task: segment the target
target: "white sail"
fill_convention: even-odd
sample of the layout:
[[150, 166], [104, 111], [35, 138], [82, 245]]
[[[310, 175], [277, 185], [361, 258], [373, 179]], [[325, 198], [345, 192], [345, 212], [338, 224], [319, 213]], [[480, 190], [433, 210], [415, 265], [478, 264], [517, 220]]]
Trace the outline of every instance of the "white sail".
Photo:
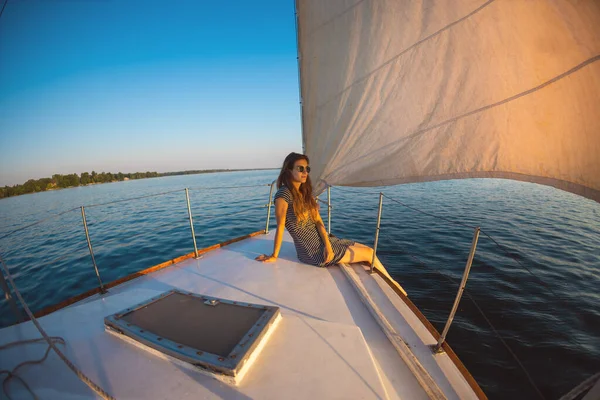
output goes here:
[[314, 171], [313, 178], [317, 191], [326, 185], [370, 186], [472, 177], [500, 177], [546, 184], [600, 201], [600, 19], [600, 2], [596, 0], [327, 0], [298, 0], [297, 7], [304, 145]]

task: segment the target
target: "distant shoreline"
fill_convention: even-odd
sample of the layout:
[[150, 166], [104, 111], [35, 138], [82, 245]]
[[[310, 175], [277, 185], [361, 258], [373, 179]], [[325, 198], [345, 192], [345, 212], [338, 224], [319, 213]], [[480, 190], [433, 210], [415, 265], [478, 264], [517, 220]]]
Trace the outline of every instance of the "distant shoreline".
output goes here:
[[214, 173], [248, 171], [275, 170], [280, 168], [253, 168], [251, 169], [218, 169], [178, 171], [161, 173], [155, 172], [115, 173], [117, 174], [102, 172], [98, 174], [93, 170], [92, 173], [84, 172], [79, 175], [75, 173], [66, 175], [54, 174], [51, 178], [31, 179], [21, 185], [17, 185], [0, 187], [0, 199], [40, 192], [58, 190], [76, 187], [132, 180], [155, 178], [160, 177], [201, 174]]

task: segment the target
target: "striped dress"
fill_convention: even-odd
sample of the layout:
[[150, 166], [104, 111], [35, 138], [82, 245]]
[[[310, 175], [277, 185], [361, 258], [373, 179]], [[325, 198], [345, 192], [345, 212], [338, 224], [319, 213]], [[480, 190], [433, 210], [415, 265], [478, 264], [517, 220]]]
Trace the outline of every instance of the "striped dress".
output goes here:
[[303, 225], [299, 224], [293, 208], [292, 194], [289, 188], [282, 186], [277, 192], [274, 199], [282, 198], [287, 202], [288, 206], [285, 223], [285, 227], [289, 232], [293, 239], [299, 260], [304, 263], [321, 267], [325, 267], [339, 263], [339, 262], [344, 255], [348, 247], [354, 245], [354, 241], [329, 237], [334, 254], [333, 260], [326, 264], [324, 262], [324, 253], [325, 245], [317, 229], [315, 222], [310, 214], [308, 220]]

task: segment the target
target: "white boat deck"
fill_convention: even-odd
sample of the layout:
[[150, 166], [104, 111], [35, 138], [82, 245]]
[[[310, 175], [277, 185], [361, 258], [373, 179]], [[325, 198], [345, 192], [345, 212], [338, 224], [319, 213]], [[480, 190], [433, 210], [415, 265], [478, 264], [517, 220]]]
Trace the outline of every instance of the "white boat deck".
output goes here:
[[[433, 356], [428, 347], [436, 341], [406, 305], [378, 275], [370, 275], [359, 265], [323, 269], [299, 263], [291, 239], [286, 233], [278, 262], [268, 264], [255, 261], [257, 254], [272, 252], [273, 232], [241, 241], [207, 253], [200, 260], [190, 259], [111, 289], [107, 295], [93, 297], [39, 319], [49, 336], [61, 336], [66, 340], [65, 353], [78, 368], [110, 394], [119, 399], [196, 399], [200, 398], [273, 399], [329, 398], [334, 399], [423, 399], [430, 398], [393, 344], [396, 339], [414, 354], [414, 358], [422, 365], [446, 398], [478, 398], [446, 354]], [[105, 331], [103, 318], [173, 288], [228, 299], [280, 307], [282, 319], [252, 367], [239, 385], [233, 386], [205, 375], [192, 367], [185, 367], [139, 348]], [[47, 360], [41, 364], [23, 367], [19, 373], [41, 399], [95, 398], [95, 394], [72, 373], [52, 351]], [[8, 348], [0, 353], [0, 370], [11, 369], [23, 361], [41, 358], [47, 346], [40, 343]], [[41, 337], [32, 323], [28, 322], [0, 330], [0, 346], [9, 342]], [[25, 388], [16, 380], [11, 380], [8, 391], [12, 398], [26, 397]], [[390, 340], [374, 316], [372, 305], [393, 331]]]

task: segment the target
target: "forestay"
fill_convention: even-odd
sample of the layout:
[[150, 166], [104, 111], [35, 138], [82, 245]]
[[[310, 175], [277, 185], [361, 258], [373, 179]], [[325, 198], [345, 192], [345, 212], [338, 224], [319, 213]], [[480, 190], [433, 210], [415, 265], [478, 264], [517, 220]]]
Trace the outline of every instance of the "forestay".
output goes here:
[[423, 0], [299, 0], [297, 4], [301, 89], [303, 108], [303, 141], [306, 153], [310, 156], [318, 192], [326, 185], [372, 186], [459, 178], [486, 177], [508, 178], [550, 185], [600, 201], [600, 50], [600, 2], [593, 0], [536, 0], [522, 1], [500, 0]]

